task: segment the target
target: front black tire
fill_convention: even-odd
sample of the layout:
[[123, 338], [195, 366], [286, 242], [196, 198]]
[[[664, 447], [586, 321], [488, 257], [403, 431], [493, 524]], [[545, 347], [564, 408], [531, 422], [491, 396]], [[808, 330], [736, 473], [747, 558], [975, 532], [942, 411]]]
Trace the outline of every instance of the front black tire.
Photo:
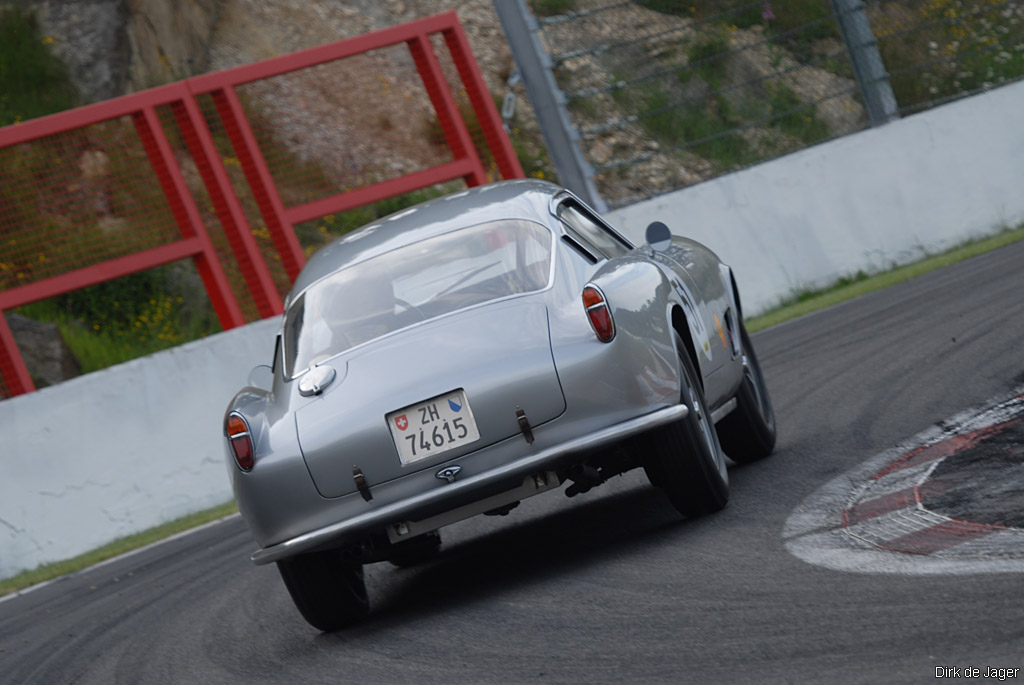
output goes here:
[[737, 407], [717, 424], [717, 431], [720, 443], [726, 454], [736, 463], [749, 463], [766, 457], [773, 451], [777, 437], [774, 411], [757, 357], [745, 328], [741, 323], [740, 332], [743, 352], [744, 378], [736, 395]]
[[297, 608], [308, 623], [321, 631], [330, 632], [358, 622], [368, 614], [369, 604], [362, 565], [344, 559], [338, 549], [304, 554], [277, 562], [278, 569]]
[[689, 412], [683, 419], [653, 431], [646, 437], [644, 467], [651, 483], [664, 489], [672, 505], [681, 513], [690, 518], [721, 510], [727, 504], [729, 495], [728, 478], [725, 462], [698, 377], [681, 338], [677, 332], [675, 340], [680, 369], [681, 389], [680, 402], [688, 406]]

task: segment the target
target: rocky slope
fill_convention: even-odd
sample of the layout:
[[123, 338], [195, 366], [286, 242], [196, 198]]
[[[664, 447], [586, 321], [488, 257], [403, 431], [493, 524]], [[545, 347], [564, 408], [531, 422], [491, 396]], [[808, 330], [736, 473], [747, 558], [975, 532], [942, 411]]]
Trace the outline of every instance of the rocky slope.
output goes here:
[[[514, 64], [490, 0], [182, 0], [28, 0], [55, 52], [68, 65], [72, 78], [87, 100], [101, 100], [199, 74], [282, 55], [449, 10], [457, 11], [489, 88], [500, 95]], [[317, 158], [339, 182], [353, 171], [378, 177], [399, 174], [437, 162], [443, 151], [423, 138], [433, 114], [406, 49], [398, 47], [369, 56], [246, 87], [248, 95], [282, 140], [303, 159]], [[390, 90], [394, 93], [374, 92], [375, 97], [361, 97], [365, 92]], [[385, 146], [390, 152], [382, 163], [379, 152]], [[538, 141], [536, 126], [526, 123]], [[375, 160], [369, 169], [363, 160]]]
[[[87, 98], [97, 100], [198, 74], [281, 55], [453, 9], [463, 24], [490, 91], [500, 98], [514, 63], [490, 0], [46, 0], [26, 0], [37, 9], [41, 25]], [[284, 78], [266, 80], [243, 89], [278, 138], [303, 160], [315, 160], [338, 187], [350, 187], [441, 162], [446, 151], [427, 140], [434, 115], [405, 48], [395, 47]], [[597, 177], [602, 194], [616, 205], [704, 180], [731, 168], [701, 156], [696, 149], [668, 150], [674, 142], [653, 134], [623, 100], [643, 98], [643, 93], [605, 91], [574, 113], [585, 134], [584, 150], [596, 168], [615, 166]], [[641, 36], [609, 61], [609, 53], [598, 52], [562, 62], [558, 76], [567, 91], [606, 86], [627, 73], [634, 75], [685, 67], [687, 58], [679, 46], [701, 41], [689, 19], [652, 11], [633, 3], [576, 0], [575, 9], [602, 12], [602, 22], [562, 21], [542, 32], [550, 53], [557, 54], [608, 42], [623, 46], [623, 37]], [[810, 106], [830, 137], [862, 127], [864, 114], [851, 81], [826, 70], [797, 63], [788, 53], [768, 44], [758, 27], [730, 32], [724, 66], [728, 83], [773, 81]], [[736, 135], [755, 158], [799, 148], [804, 143], [772, 126], [744, 125]], [[535, 150], [542, 149], [542, 137], [519, 84], [516, 137]], [[711, 110], [719, 106], [707, 85], [697, 78], [683, 83], [670, 78], [664, 90], [671, 101], [706, 97]], [[767, 107], [765, 92], [749, 95], [730, 86], [723, 105], [737, 111]], [[819, 46], [826, 51], [841, 50], [838, 46]]]

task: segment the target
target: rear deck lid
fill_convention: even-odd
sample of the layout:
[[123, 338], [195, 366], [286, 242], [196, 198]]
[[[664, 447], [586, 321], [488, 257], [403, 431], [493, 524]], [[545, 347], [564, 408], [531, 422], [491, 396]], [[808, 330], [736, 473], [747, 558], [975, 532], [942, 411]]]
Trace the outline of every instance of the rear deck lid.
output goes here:
[[565, 410], [565, 402], [553, 364], [546, 306], [541, 303], [518, 300], [486, 305], [408, 329], [331, 362], [338, 365], [347, 363], [347, 369], [331, 387], [296, 412], [296, 425], [303, 456], [318, 490], [324, 497], [337, 497], [356, 491], [352, 469], [359, 468], [370, 486], [437, 465], [521, 433], [515, 411], [522, 408], [534, 427], [557, 417]]

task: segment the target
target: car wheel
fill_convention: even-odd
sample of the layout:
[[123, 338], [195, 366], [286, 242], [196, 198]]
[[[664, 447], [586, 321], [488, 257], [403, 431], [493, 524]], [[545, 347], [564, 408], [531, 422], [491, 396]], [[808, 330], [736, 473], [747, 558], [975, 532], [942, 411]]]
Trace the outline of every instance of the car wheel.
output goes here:
[[725, 462], [698, 377], [680, 336], [676, 334], [676, 347], [679, 360], [681, 385], [681, 402], [689, 408], [687, 416], [676, 422], [660, 428], [646, 436], [644, 464], [648, 477], [653, 484], [664, 489], [674, 507], [682, 514], [692, 517], [720, 510], [726, 505], [729, 496], [728, 477]]
[[441, 537], [439, 531], [434, 530], [421, 535], [407, 542], [396, 545], [389, 559], [390, 563], [399, 568], [408, 568], [429, 561], [439, 553], [441, 546]]
[[339, 629], [358, 621], [367, 615], [369, 606], [362, 565], [344, 559], [336, 549], [326, 551], [303, 554], [277, 562], [279, 571], [296, 606], [307, 622], [318, 629], [327, 632]]
[[747, 463], [766, 457], [773, 451], [776, 441], [776, 424], [772, 404], [756, 354], [745, 328], [741, 323], [740, 330], [743, 353], [744, 378], [736, 395], [737, 407], [716, 425], [720, 443], [726, 454], [736, 463]]

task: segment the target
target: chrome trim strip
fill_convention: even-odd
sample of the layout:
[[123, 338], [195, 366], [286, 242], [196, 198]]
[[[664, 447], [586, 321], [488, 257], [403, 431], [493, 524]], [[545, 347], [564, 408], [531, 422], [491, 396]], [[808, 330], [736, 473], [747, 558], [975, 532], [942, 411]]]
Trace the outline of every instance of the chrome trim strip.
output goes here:
[[735, 409], [737, 405], [737, 399], [733, 397], [723, 405], [711, 413], [712, 422], [716, 423], [723, 419]]
[[525, 477], [535, 472], [548, 470], [549, 463], [564, 455], [588, 450], [609, 442], [687, 417], [688, 406], [679, 404], [641, 416], [543, 450], [502, 466], [418, 495], [295, 537], [267, 548], [259, 549], [250, 556], [255, 565], [268, 564], [315, 548], [341, 535], [383, 527], [402, 520], [421, 507], [441, 502], [451, 497], [513, 477]]

